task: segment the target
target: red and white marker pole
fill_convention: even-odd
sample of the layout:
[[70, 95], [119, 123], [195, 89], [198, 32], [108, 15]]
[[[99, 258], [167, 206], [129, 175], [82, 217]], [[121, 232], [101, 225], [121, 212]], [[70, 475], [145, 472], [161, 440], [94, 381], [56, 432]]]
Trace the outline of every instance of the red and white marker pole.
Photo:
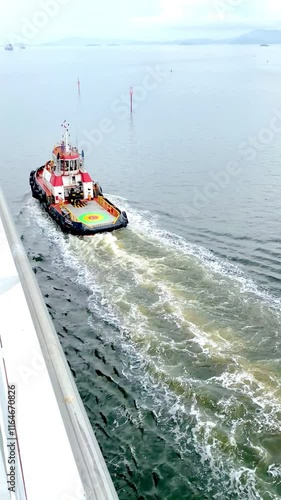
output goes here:
[[131, 85], [130, 92], [130, 111], [132, 115], [133, 112], [133, 88]]

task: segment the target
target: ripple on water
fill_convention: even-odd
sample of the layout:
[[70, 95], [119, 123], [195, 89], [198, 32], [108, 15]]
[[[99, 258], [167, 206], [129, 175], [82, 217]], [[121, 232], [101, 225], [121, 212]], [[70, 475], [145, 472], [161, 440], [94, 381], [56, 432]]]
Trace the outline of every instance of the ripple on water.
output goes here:
[[[83, 343], [71, 350], [71, 345], [79, 339], [68, 324], [69, 356], [79, 382], [79, 388], [119, 489], [120, 498], [127, 498], [125, 492], [135, 495], [140, 492], [147, 498], [164, 495], [171, 498], [177, 493], [177, 498], [198, 498], [267, 498], [277, 498], [279, 485], [277, 436], [280, 431], [281, 411], [280, 370], [275, 350], [280, 332], [280, 301], [258, 286], [235, 265], [219, 260], [210, 252], [158, 227], [156, 218], [133, 209], [122, 200], [132, 222], [126, 231], [83, 239], [63, 236], [34, 203], [28, 203], [23, 213], [29, 235], [35, 230], [34, 241], [40, 235], [49, 255], [36, 246], [29, 258], [42, 255], [36, 265], [40, 264], [39, 280], [51, 263], [50, 277], [60, 273], [74, 286], [70, 300], [82, 307], [79, 297], [80, 288], [85, 287], [88, 311], [81, 312], [90, 324], [80, 332]], [[56, 283], [54, 293], [61, 294], [63, 289]]]

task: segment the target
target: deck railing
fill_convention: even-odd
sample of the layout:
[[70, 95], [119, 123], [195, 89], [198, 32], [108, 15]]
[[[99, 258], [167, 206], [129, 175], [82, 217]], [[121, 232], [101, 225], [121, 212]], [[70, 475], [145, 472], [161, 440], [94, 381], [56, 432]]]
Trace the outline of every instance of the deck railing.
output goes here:
[[[0, 190], [0, 215], [17, 270], [20, 281], [44, 358], [60, 412], [76, 464], [84, 488], [86, 500], [119, 500], [100, 449], [68, 365], [58, 337], [44, 301], [40, 290], [21, 242], [18, 236], [1, 189]], [[1, 401], [0, 410], [2, 414], [2, 405], [6, 403]], [[0, 454], [4, 453], [1, 445]], [[30, 436], [31, 441], [35, 436]], [[55, 454], [60, 450], [54, 450]], [[68, 395], [72, 395], [71, 400]]]
[[70, 217], [71, 221], [76, 222], [80, 222], [79, 220], [71, 211], [67, 206], [68, 205], [63, 204], [59, 207], [62, 209], [62, 208], [66, 210], [70, 215]]
[[119, 211], [109, 203], [105, 200], [103, 196], [98, 196], [98, 204], [108, 212], [116, 218], [120, 215]]

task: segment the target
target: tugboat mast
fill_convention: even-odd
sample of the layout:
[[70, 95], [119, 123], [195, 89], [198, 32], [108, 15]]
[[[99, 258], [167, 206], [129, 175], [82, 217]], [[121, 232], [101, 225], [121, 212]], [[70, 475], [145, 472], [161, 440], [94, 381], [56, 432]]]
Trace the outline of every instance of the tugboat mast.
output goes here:
[[63, 129], [64, 127], [63, 139], [63, 143], [65, 152], [68, 153], [70, 152], [69, 139], [69, 134], [68, 129], [69, 123], [68, 125], [65, 119], [62, 125]]
[[62, 129], [62, 138], [54, 147], [52, 151], [52, 158], [45, 165], [30, 173], [30, 184], [33, 196], [39, 199], [45, 209], [61, 227], [64, 231], [79, 235], [90, 235], [109, 231], [110, 232], [127, 226], [128, 220], [126, 213], [117, 208], [113, 203], [103, 196], [102, 191], [98, 183], [93, 181], [84, 164], [84, 151], [79, 152], [78, 147], [71, 145], [68, 122], [64, 121], [61, 125]]

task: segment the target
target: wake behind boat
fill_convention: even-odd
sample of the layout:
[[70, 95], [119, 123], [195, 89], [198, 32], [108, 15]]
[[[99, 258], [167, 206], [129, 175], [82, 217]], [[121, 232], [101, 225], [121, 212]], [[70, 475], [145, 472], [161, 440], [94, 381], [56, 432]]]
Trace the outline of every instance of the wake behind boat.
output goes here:
[[60, 226], [63, 231], [76, 235], [89, 235], [116, 230], [127, 226], [128, 222], [126, 212], [122, 212], [111, 202], [103, 196], [101, 188], [97, 182], [93, 182], [89, 174], [84, 167], [84, 152], [80, 155], [77, 148], [70, 146], [68, 130], [68, 126], [65, 121], [63, 125], [64, 130], [63, 138], [59, 144], [54, 147], [51, 160], [36, 170], [30, 173], [30, 184], [33, 197], [41, 202], [43, 207]]

